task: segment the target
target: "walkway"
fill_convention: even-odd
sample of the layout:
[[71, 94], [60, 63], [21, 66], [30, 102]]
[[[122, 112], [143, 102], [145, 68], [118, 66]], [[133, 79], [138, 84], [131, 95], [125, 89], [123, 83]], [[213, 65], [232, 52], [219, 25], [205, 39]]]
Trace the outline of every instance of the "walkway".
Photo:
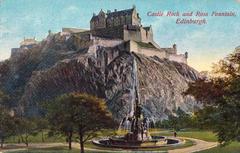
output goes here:
[[219, 144], [216, 142], [209, 142], [198, 139], [184, 137], [180, 137], [184, 139], [188, 139], [194, 142], [195, 144], [195, 145], [188, 147], [179, 149], [169, 150], [168, 149], [168, 153], [191, 153], [200, 151], [212, 148], [217, 146]]

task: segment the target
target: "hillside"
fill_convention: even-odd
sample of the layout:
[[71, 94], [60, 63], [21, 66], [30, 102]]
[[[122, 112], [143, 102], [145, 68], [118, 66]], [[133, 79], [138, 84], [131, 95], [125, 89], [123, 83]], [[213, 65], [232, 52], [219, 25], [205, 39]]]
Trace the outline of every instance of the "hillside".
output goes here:
[[[183, 96], [182, 94], [187, 88], [189, 82], [196, 80], [199, 76], [197, 71], [185, 64], [179, 63], [156, 57], [147, 57], [143, 55], [122, 51], [115, 47], [109, 47], [102, 52], [118, 52], [118, 56], [105, 65], [100, 67], [97, 65], [98, 59], [94, 54], [86, 53], [86, 50], [79, 49], [76, 39], [78, 38], [73, 36], [68, 39], [59, 33], [51, 35], [31, 49], [22, 49], [19, 53], [12, 55], [10, 59], [0, 63], [0, 87], [11, 96], [12, 106], [18, 111], [23, 111], [27, 115], [38, 115], [42, 113], [40, 106], [42, 101], [50, 100], [60, 94], [71, 92], [83, 92], [95, 95], [102, 98], [106, 99], [108, 107], [116, 120], [121, 120], [131, 109], [134, 96], [134, 80], [136, 79], [138, 83], [138, 92], [140, 96], [140, 100], [144, 108], [145, 115], [151, 117], [155, 120], [162, 119], [173, 113], [179, 107], [188, 113], [192, 111], [200, 105], [190, 96]], [[136, 61], [136, 67], [133, 65]]]

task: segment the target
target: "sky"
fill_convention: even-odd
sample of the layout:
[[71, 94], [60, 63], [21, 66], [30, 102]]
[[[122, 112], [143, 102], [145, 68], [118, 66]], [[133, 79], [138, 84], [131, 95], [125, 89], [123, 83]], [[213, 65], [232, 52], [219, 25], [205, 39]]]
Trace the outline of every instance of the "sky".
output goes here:
[[[199, 71], [211, 70], [212, 64], [234, 51], [235, 47], [240, 46], [240, 0], [168, 0], [96, 0], [0, 0], [0, 60], [8, 59], [12, 48], [19, 47], [19, 43], [25, 38], [34, 37], [39, 41], [43, 39], [47, 36], [48, 30], [55, 32], [61, 31], [62, 27], [89, 28], [89, 22], [94, 12], [97, 13], [102, 9], [106, 12], [108, 10], [114, 11], [114, 9], [121, 10], [131, 8], [135, 5], [140, 15], [144, 26], [152, 25], [155, 41], [162, 47], [172, 47], [173, 43], [177, 44], [178, 52], [183, 53], [187, 51], [189, 53], [188, 64]], [[210, 13], [208, 17], [197, 17], [195, 16], [185, 18], [199, 19], [205, 18], [208, 23], [203, 25], [185, 24], [176, 24], [176, 18], [184, 18], [186, 17], [152, 16], [148, 16], [148, 12], [164, 12], [173, 11], [181, 13], [194, 11], [194, 15], [197, 11]], [[227, 17], [212, 17], [211, 14], [213, 11], [220, 12], [226, 12], [233, 11], [237, 16]]]

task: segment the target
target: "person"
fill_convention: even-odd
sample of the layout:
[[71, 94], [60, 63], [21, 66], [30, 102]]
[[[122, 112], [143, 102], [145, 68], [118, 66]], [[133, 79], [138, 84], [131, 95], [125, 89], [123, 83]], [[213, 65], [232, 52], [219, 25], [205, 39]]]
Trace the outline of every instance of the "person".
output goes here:
[[177, 134], [175, 130], [174, 133], [174, 137], [177, 137]]

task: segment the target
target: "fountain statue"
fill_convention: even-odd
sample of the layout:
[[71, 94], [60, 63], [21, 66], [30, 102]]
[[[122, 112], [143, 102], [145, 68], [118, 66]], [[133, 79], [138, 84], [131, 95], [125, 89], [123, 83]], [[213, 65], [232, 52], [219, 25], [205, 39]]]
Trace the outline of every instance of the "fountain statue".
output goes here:
[[149, 118], [143, 116], [143, 107], [140, 102], [138, 91], [137, 72], [137, 65], [135, 59], [133, 61], [133, 86], [131, 94], [132, 95], [131, 108], [129, 114], [125, 117], [123, 119], [120, 124], [119, 129], [120, 130], [125, 129], [123, 130], [127, 130], [127, 134], [123, 136], [115, 136], [103, 139], [97, 140], [93, 140], [93, 144], [100, 146], [106, 147], [125, 148], [135, 149], [140, 148], [154, 148], [171, 145], [181, 144], [183, 142], [179, 139], [175, 138], [167, 138], [163, 136], [151, 136], [149, 132], [150, 122]]
[[[151, 136], [150, 136], [148, 131], [149, 125], [148, 118], [144, 118], [142, 112], [142, 107], [139, 102], [138, 94], [136, 92], [135, 103], [135, 104], [133, 116], [128, 116], [124, 118], [120, 124], [120, 128], [122, 126], [124, 127], [125, 122], [127, 127], [128, 128], [124, 128], [128, 130], [129, 130], [125, 137], [127, 141], [133, 141], [131, 142], [138, 141], [142, 141], [151, 140]], [[130, 124], [130, 131], [129, 128], [129, 122]], [[137, 92], [136, 88], [135, 91]]]

